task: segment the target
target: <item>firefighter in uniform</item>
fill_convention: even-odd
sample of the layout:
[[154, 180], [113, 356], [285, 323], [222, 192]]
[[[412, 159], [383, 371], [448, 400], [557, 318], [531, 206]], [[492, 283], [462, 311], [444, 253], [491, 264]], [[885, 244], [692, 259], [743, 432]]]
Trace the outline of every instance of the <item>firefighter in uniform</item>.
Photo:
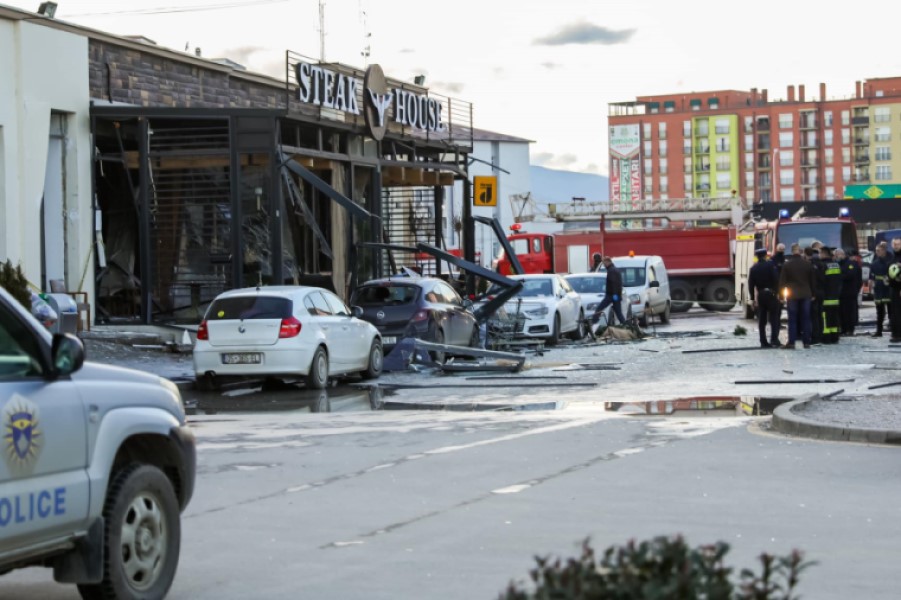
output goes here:
[[821, 258], [824, 268], [824, 294], [820, 322], [823, 334], [823, 343], [831, 344], [838, 343], [840, 331], [840, 303], [842, 287], [842, 269], [838, 262], [834, 260], [832, 250], [824, 245], [820, 250]]
[[849, 253], [838, 247], [833, 253], [842, 270], [842, 294], [840, 300], [840, 327], [842, 336], [852, 336], [857, 323], [858, 312], [857, 308], [858, 296], [862, 282], [862, 271]]
[[824, 296], [825, 277], [824, 272], [825, 268], [823, 263], [820, 258], [820, 253], [818, 248], [811, 246], [805, 249], [805, 255], [808, 259], [814, 271], [814, 297], [811, 303], [811, 318], [813, 323], [811, 335], [813, 344], [821, 344], [823, 335], [822, 312], [822, 300]]
[[873, 294], [876, 307], [876, 331], [871, 335], [874, 337], [882, 337], [883, 333], [883, 323], [889, 310], [890, 292], [889, 286], [888, 269], [890, 263], [890, 259], [887, 252], [887, 243], [881, 242], [875, 249], [875, 254], [871, 262], [869, 278], [873, 281]]
[[[778, 272], [775, 263], [767, 259], [767, 250], [759, 247], [755, 252], [758, 261], [750, 268], [748, 279], [748, 286], [753, 298], [753, 305], [757, 314], [760, 344], [762, 348], [779, 347], [779, 334], [781, 310], [781, 304], [777, 295], [778, 279]], [[767, 341], [766, 328], [768, 322], [770, 326], [770, 334], [769, 341]]]

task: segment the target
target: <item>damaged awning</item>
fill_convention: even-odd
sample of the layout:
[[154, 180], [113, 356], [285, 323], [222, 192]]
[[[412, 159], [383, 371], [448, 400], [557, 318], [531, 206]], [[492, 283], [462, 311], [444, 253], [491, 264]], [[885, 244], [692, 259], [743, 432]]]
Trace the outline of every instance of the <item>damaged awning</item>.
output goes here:
[[278, 151], [279, 158], [282, 165], [296, 175], [308, 183], [321, 193], [325, 195], [347, 210], [350, 215], [361, 218], [367, 218], [378, 217], [369, 212], [349, 198], [345, 196], [336, 190], [330, 185], [298, 162], [281, 151]]

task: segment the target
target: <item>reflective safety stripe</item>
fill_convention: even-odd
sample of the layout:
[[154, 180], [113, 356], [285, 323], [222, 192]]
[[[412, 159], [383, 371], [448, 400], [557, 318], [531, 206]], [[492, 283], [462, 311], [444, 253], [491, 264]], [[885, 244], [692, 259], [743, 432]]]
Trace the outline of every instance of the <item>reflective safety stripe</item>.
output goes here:
[[830, 327], [824, 327], [823, 333], [826, 334], [834, 333], [838, 333], [840, 328], [836, 327], [828, 328]]
[[841, 273], [841, 269], [839, 268], [827, 268], [825, 271], [825, 275], [840, 275]]
[[839, 300], [835, 299], [836, 300], [824, 300], [822, 305], [825, 307], [826, 306], [838, 306], [839, 304]]
[[875, 300], [876, 305], [877, 304], [889, 304], [891, 299], [887, 298], [879, 298]]

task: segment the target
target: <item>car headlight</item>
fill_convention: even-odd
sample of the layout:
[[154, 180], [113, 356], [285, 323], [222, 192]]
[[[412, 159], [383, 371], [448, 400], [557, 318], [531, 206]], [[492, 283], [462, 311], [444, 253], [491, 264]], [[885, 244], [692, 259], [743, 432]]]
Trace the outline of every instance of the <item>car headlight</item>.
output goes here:
[[635, 304], [639, 304], [641, 303], [641, 299], [639, 295], [637, 294], [631, 294], [628, 296], [630, 303]]
[[526, 314], [535, 317], [539, 317], [546, 316], [549, 312], [547, 305], [538, 307], [526, 310]]

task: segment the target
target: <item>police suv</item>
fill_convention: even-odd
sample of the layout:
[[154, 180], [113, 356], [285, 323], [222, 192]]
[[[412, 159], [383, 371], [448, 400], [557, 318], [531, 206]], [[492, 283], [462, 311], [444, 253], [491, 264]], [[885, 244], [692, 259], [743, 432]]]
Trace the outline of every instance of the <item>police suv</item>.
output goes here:
[[0, 485], [0, 574], [19, 567], [44, 566], [53, 568], [56, 581], [76, 584], [83, 599], [157, 599], [165, 596], [174, 578], [180, 551], [180, 513], [192, 497], [195, 475], [195, 444], [178, 390], [170, 381], [144, 372], [85, 362], [83, 346], [76, 337], [65, 334], [52, 335], [0, 287]]

